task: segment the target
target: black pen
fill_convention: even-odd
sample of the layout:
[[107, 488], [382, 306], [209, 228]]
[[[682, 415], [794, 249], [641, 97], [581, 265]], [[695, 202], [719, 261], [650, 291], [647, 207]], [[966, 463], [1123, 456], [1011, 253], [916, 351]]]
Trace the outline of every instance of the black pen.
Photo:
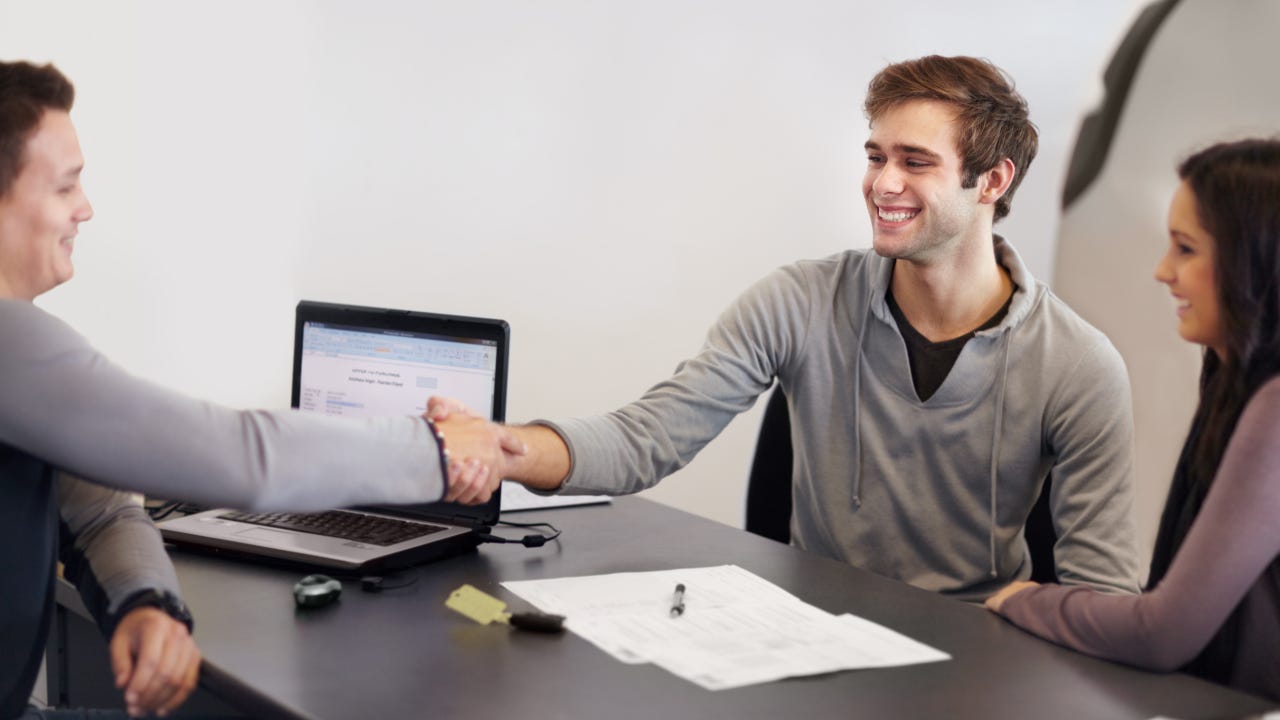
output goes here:
[[675, 588], [672, 604], [670, 611], [671, 617], [678, 617], [682, 615], [684, 611], [684, 600], [685, 586], [682, 584], [677, 584]]

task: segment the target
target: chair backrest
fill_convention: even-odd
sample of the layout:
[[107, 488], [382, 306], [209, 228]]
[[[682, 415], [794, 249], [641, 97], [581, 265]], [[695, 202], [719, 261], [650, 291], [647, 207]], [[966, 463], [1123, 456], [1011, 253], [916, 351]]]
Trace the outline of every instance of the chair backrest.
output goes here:
[[1050, 501], [1052, 489], [1052, 477], [1047, 477], [1038, 497], [1029, 514], [1024, 526], [1024, 534], [1028, 547], [1032, 565], [1031, 580], [1041, 583], [1057, 583], [1056, 565], [1054, 559], [1054, 546], [1058, 538], [1053, 522]]
[[750, 532], [785, 543], [790, 542], [790, 523], [792, 512], [792, 486], [793, 456], [790, 433], [790, 424], [786, 398], [779, 386], [770, 395], [763, 417], [748, 482], [745, 528]]
[[[750, 532], [785, 543], [790, 542], [790, 524], [792, 512], [792, 493], [793, 453], [791, 443], [789, 414], [786, 398], [780, 387], [775, 387], [766, 405], [748, 482], [745, 529]], [[1051, 479], [1046, 479], [1044, 486], [1027, 519], [1024, 531], [1032, 561], [1032, 579], [1038, 582], [1057, 582], [1053, 551], [1057, 538], [1050, 509]]]

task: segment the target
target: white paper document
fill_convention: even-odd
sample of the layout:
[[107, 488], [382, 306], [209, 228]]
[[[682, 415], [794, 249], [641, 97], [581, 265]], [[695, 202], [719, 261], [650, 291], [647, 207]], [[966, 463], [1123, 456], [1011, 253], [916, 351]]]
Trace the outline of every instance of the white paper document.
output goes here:
[[[708, 689], [719, 690], [792, 677], [851, 669], [895, 666], [947, 660], [950, 656], [884, 627], [852, 615], [835, 616], [802, 601], [773, 584], [738, 567], [724, 566], [503, 583], [504, 587], [545, 612], [565, 615], [568, 628], [624, 663], [652, 663]], [[674, 617], [671, 612], [676, 584], [684, 585], [684, 613]]]

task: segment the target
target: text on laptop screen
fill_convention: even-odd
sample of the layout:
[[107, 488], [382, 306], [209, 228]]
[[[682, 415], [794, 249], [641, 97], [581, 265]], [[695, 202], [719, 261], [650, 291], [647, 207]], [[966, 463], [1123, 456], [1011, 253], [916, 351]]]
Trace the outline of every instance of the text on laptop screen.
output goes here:
[[495, 342], [486, 340], [455, 338], [314, 322], [306, 322], [303, 331], [298, 407], [302, 411], [361, 418], [424, 413], [428, 397], [436, 395], [457, 399], [473, 411], [491, 419], [493, 405], [497, 362]]

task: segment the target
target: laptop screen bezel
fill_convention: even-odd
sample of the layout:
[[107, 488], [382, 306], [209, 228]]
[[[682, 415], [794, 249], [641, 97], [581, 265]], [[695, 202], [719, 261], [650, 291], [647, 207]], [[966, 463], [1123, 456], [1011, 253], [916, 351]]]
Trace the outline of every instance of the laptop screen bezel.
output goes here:
[[[496, 360], [491, 417], [496, 421], [504, 421], [508, 372], [509, 324], [499, 319], [390, 309], [302, 300], [297, 304], [292, 375], [291, 407], [297, 410], [300, 406], [304, 327], [309, 323], [317, 323], [436, 336], [493, 342]], [[361, 509], [484, 529], [496, 524], [500, 510], [500, 487], [487, 503], [472, 506], [443, 502], [403, 505], [365, 506]]]

